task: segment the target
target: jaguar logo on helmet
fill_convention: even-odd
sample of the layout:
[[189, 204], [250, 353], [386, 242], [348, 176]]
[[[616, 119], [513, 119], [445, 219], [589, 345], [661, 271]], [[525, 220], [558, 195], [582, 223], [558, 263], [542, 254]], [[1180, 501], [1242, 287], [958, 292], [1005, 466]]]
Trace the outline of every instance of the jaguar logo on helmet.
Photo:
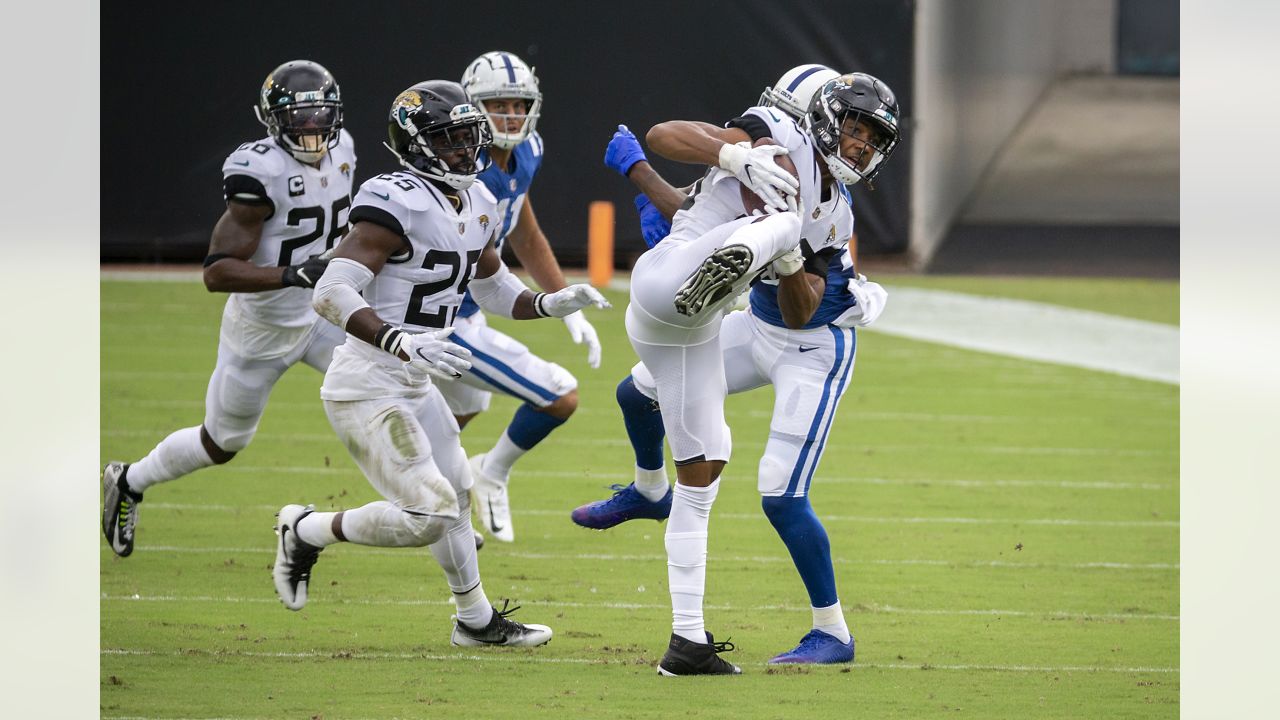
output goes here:
[[422, 107], [423, 101], [421, 95], [417, 92], [413, 90], [406, 90], [396, 97], [394, 104], [397, 113], [395, 113], [398, 124], [407, 129], [409, 128], [408, 116], [412, 111]]

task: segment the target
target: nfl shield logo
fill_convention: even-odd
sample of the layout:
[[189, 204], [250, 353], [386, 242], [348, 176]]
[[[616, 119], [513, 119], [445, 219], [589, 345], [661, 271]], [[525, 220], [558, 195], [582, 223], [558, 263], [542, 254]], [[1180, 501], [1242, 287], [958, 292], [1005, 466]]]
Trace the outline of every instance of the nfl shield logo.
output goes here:
[[518, 184], [516, 179], [512, 178], [509, 183], [510, 190], [514, 192], [517, 188]]
[[460, 234], [464, 234], [465, 232], [465, 223], [463, 222], [459, 222], [458, 225], [458, 230]]
[[320, 179], [320, 183], [322, 187], [323, 188], [327, 188], [328, 182], [328, 178], [323, 176]]

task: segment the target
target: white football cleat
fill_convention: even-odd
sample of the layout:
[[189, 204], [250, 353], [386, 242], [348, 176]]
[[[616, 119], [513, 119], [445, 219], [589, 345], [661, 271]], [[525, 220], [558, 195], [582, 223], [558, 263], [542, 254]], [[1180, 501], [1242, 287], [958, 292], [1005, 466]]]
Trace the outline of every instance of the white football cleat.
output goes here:
[[500, 646], [533, 647], [546, 644], [552, 638], [553, 632], [548, 626], [536, 624], [527, 625], [511, 620], [507, 616], [519, 609], [519, 606], [507, 610], [508, 601], [504, 601], [504, 610], [493, 609], [493, 615], [488, 625], [482, 628], [471, 628], [462, 623], [454, 616], [454, 627], [451, 637], [451, 644], [455, 646]]
[[485, 454], [479, 454], [469, 460], [474, 481], [473, 492], [473, 505], [477, 510], [482, 527], [496, 539], [503, 542], [514, 542], [514, 536], [506, 481], [497, 479], [485, 474], [482, 470]]
[[299, 610], [305, 607], [311, 571], [322, 549], [303, 542], [296, 534], [297, 522], [315, 510], [313, 505], [304, 506], [292, 504], [283, 507], [277, 514], [276, 532], [279, 537], [276, 560], [272, 570], [275, 587], [283, 604], [291, 610]]

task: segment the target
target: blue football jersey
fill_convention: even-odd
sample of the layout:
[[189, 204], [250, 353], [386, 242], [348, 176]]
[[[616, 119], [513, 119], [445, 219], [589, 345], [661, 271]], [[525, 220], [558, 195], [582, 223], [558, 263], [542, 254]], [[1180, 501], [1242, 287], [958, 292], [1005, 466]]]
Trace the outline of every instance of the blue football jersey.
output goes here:
[[[852, 259], [847, 244], [852, 235], [854, 222], [851, 196], [846, 186], [837, 184], [838, 196], [812, 210], [813, 220], [819, 222], [818, 227], [829, 227], [826, 237], [802, 238], [802, 249], [807, 260], [827, 249], [829, 257], [826, 269], [826, 287], [818, 307], [804, 329], [819, 328], [833, 321], [856, 303], [853, 295], [847, 291], [847, 282], [855, 276]], [[777, 279], [772, 279], [770, 270], [753, 286], [749, 298], [752, 313], [762, 321], [778, 327], [786, 327], [778, 302]], [[829, 226], [819, 221], [829, 218]], [[829, 250], [838, 250], [833, 255]]]
[[[520, 212], [543, 158], [543, 140], [535, 131], [531, 136], [515, 148], [509, 161], [510, 169], [499, 168], [496, 164], [490, 164], [478, 177], [497, 200], [498, 229], [495, 239], [495, 247], [500, 253], [506, 238], [517, 224]], [[457, 314], [461, 317], [468, 317], [479, 311], [479, 307], [468, 291]], [[483, 159], [488, 161], [487, 150]]]

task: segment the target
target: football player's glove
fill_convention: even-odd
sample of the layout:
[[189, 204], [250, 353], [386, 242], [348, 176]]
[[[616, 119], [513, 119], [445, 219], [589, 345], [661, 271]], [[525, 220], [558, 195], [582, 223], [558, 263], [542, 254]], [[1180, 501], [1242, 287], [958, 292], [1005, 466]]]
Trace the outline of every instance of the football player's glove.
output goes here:
[[324, 255], [313, 255], [302, 263], [285, 267], [282, 279], [284, 287], [293, 287], [314, 288], [327, 267], [330, 259]]
[[469, 350], [446, 339], [454, 332], [452, 326], [437, 330], [428, 330], [421, 333], [403, 335], [398, 349], [409, 357], [407, 367], [411, 374], [428, 374], [445, 379], [456, 379], [471, 366]]
[[773, 143], [754, 147], [747, 141], [735, 144], [727, 143], [720, 148], [718, 160], [719, 166], [735, 175], [744, 186], [764, 201], [766, 205], [782, 211], [795, 210], [795, 202], [788, 203], [786, 198], [797, 195], [799, 185], [798, 180], [776, 163], [774, 157], [788, 154], [787, 148]]
[[540, 293], [534, 297], [534, 307], [538, 314], [544, 317], [564, 317], [592, 305], [603, 310], [612, 306], [597, 289], [587, 284], [573, 284], [553, 293]]
[[634, 164], [648, 160], [636, 137], [625, 125], [618, 125], [618, 129], [614, 134], [607, 147], [604, 158], [604, 163], [625, 177]]
[[647, 246], [651, 249], [671, 232], [671, 223], [652, 203], [646, 194], [642, 193], [635, 198], [634, 202], [640, 216], [642, 236]]
[[596, 369], [600, 367], [602, 351], [597, 332], [580, 310], [567, 315], [562, 318], [575, 344], [586, 344], [588, 352], [588, 363], [591, 368]]

